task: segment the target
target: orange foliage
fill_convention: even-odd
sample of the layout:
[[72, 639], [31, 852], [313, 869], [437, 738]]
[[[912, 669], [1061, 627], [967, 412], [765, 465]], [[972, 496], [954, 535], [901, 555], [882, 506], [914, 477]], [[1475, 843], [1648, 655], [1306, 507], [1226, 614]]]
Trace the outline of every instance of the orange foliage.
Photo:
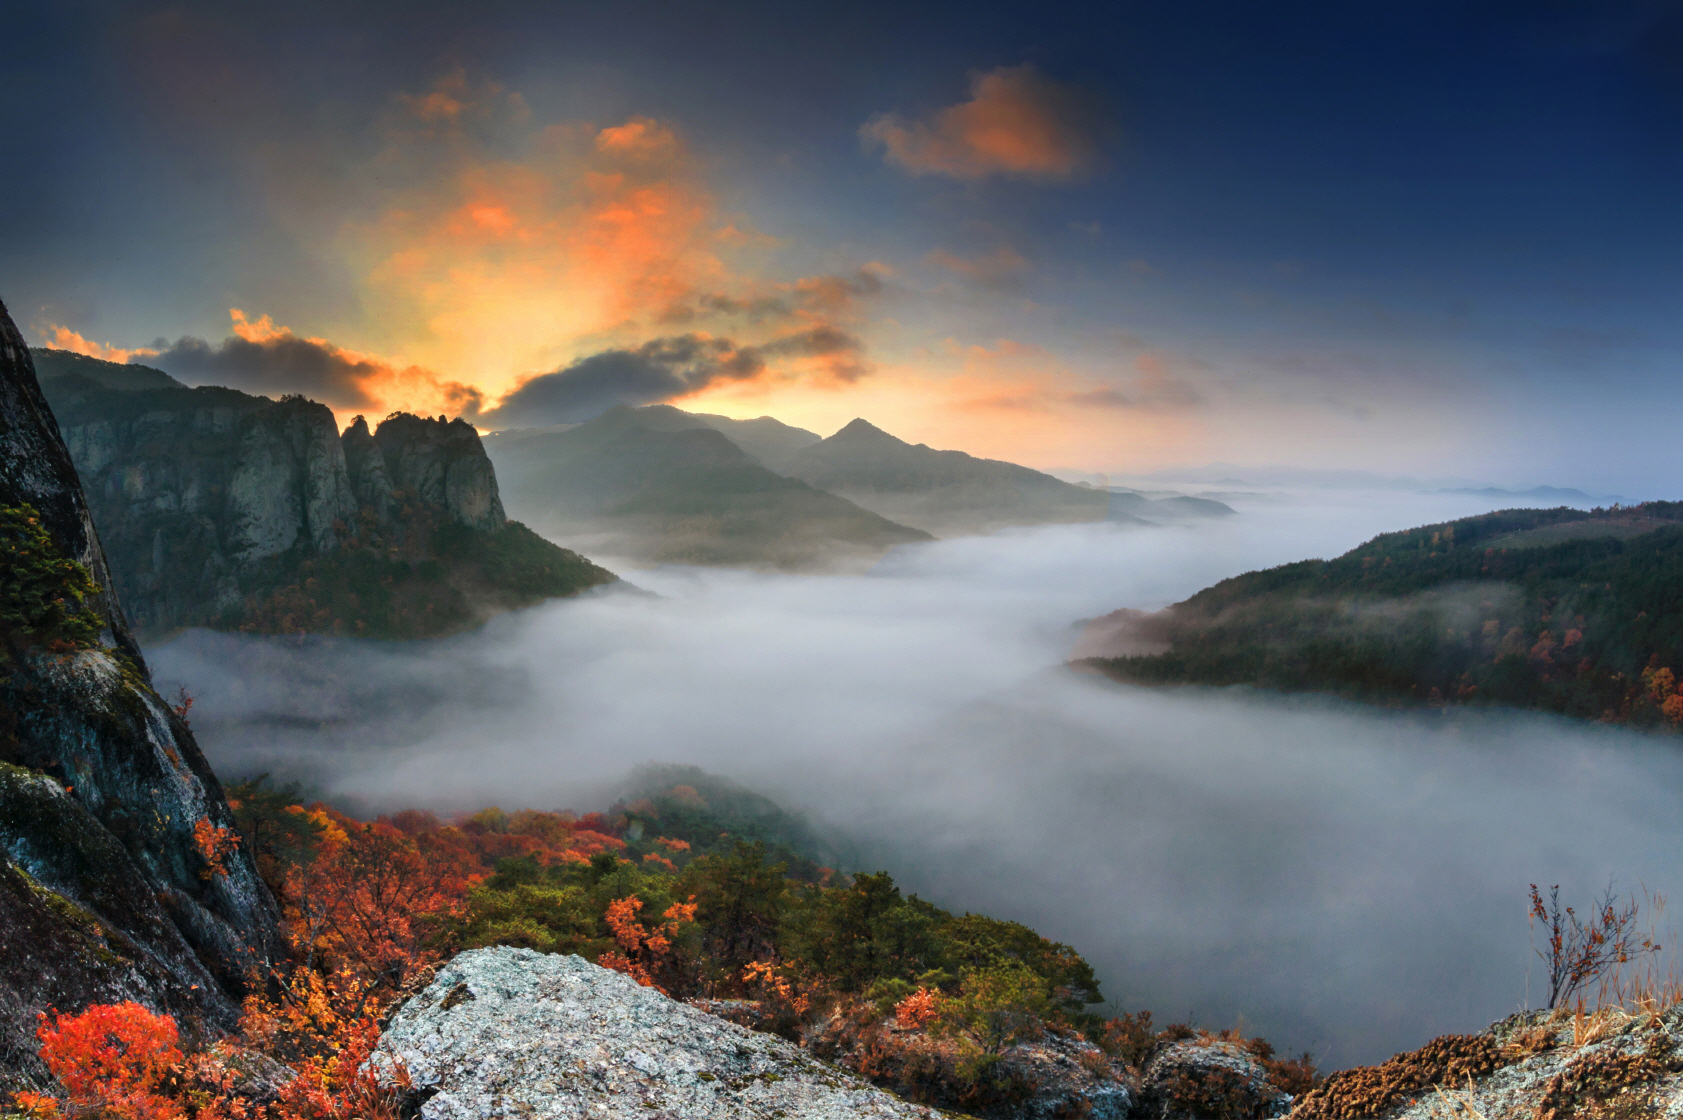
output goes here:
[[680, 839], [673, 839], [664, 837], [660, 837], [655, 840], [655, 843], [660, 845], [675, 853], [689, 852], [691, 846], [689, 843]]
[[610, 903], [603, 918], [621, 949], [602, 954], [596, 962], [601, 966], [625, 973], [644, 986], [653, 987], [665, 994], [665, 989], [656, 984], [655, 975], [662, 967], [682, 926], [694, 922], [698, 906], [693, 902], [672, 904], [663, 914], [664, 921], [653, 929], [647, 929], [638, 918], [644, 904], [640, 898], [629, 896]]
[[196, 848], [207, 865], [199, 874], [201, 879], [209, 880], [219, 876], [227, 876], [224, 859], [235, 850], [239, 842], [238, 833], [233, 829], [214, 825], [208, 818], [201, 818], [194, 825], [194, 840]]
[[812, 1002], [808, 994], [799, 990], [785, 977], [777, 975], [774, 967], [770, 962], [752, 961], [744, 968], [741, 977], [744, 990], [769, 1008], [786, 1009], [797, 1016], [803, 1015], [810, 1009]]
[[920, 988], [903, 999], [894, 1008], [896, 1026], [904, 1030], [921, 1029], [938, 1016], [939, 1008], [937, 993], [927, 988]]
[[315, 807], [340, 826], [323, 837], [313, 861], [290, 872], [286, 883], [288, 934], [309, 968], [319, 961], [336, 970], [348, 970], [366, 982], [399, 986], [436, 956], [423, 948], [424, 937], [434, 922], [460, 913], [468, 888], [483, 873], [472, 847], [456, 829], [441, 829], [411, 837], [387, 822], [360, 823], [321, 806]]
[[[179, 1105], [157, 1091], [166, 1077], [183, 1063], [176, 1024], [168, 1015], [157, 1015], [131, 1001], [115, 1005], [95, 1005], [70, 1018], [54, 1012], [51, 1021], [43, 1012], [37, 1034], [42, 1059], [68, 1092], [68, 1104], [76, 1111], [95, 1111], [124, 1120], [172, 1120], [183, 1115]], [[19, 1103], [36, 1115], [57, 1115], [59, 1105], [51, 1098], [25, 1092], [18, 1095]]]
[[1658, 706], [1667, 720], [1675, 725], [1683, 722], [1683, 689], [1679, 688], [1673, 671], [1669, 668], [1651, 668], [1643, 670], [1642, 679], [1650, 699]]

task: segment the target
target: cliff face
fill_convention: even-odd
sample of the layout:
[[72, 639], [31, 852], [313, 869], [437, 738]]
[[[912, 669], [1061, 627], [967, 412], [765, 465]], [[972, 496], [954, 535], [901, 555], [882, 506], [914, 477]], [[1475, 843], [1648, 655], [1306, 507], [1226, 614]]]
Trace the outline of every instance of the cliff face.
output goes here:
[[[250, 858], [237, 847], [209, 860], [194, 831], [214, 836], [235, 825], [225, 797], [183, 719], [158, 696], [119, 606], [109, 567], [69, 451], [37, 382], [29, 353], [5, 309], [0, 305], [0, 507], [30, 506], [56, 553], [83, 565], [103, 589], [88, 602], [100, 632], [94, 639], [44, 641], [41, 635], [15, 626], [0, 633], [0, 1087], [22, 1085], [41, 1076], [32, 1038], [35, 1013], [51, 1005], [69, 1011], [91, 1002], [132, 999], [211, 1026], [232, 1027], [245, 976], [266, 966], [276, 950], [278, 913]], [[151, 494], [143, 460], [134, 464], [132, 487]], [[97, 450], [109, 444], [101, 432], [87, 431], [83, 436]], [[196, 500], [203, 496], [186, 484], [170, 498]], [[187, 422], [217, 426], [213, 408]], [[14, 594], [20, 571], [12, 570], [1, 594]]]
[[493, 469], [475, 429], [463, 420], [448, 421], [442, 416], [435, 420], [399, 413], [387, 418], [374, 433], [373, 440], [382, 454], [393, 489], [410, 492], [423, 503], [443, 508], [457, 522], [479, 529], [496, 529], [506, 520]]
[[45, 389], [113, 560], [111, 580], [142, 634], [166, 633], [186, 625], [244, 625], [249, 605], [293, 584], [305, 564], [358, 547], [375, 546], [383, 555], [399, 549], [411, 560], [429, 559], [430, 534], [442, 525], [495, 534], [506, 524], [493, 469], [471, 425], [396, 414], [372, 432], [360, 417], [342, 436], [328, 407], [296, 397], [273, 401], [218, 387], [188, 388], [157, 372], [49, 350], [36, 352]]

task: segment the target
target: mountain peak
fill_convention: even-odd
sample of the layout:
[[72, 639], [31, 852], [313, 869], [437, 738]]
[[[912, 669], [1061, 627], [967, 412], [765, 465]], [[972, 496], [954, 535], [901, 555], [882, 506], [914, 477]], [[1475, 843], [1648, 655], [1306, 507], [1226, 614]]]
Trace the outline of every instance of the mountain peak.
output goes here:
[[901, 443], [897, 438], [861, 418], [856, 418], [830, 437], [831, 440], [857, 440], [868, 439], [880, 441], [884, 440]]

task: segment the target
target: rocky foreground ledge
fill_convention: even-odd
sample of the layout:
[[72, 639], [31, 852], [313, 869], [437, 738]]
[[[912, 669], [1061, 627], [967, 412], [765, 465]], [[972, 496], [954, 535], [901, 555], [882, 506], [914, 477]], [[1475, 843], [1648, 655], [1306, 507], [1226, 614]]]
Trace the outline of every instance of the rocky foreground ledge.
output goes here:
[[789, 1120], [935, 1120], [941, 1113], [902, 1100], [780, 1038], [729, 1023], [579, 958], [503, 947], [464, 952], [443, 969], [428, 988], [398, 1009], [371, 1061], [388, 1071], [398, 1062], [407, 1070], [423, 1120], [478, 1120], [509, 1115], [538, 1120], [635, 1117], [641, 1120], [703, 1120], [750, 1117], [783, 1117]]
[[[390, 1075], [401, 1064], [412, 1086], [405, 1114], [432, 1120], [611, 1118], [666, 1120], [752, 1117], [810, 1120], [933, 1119], [956, 1114], [908, 1102], [782, 1038], [749, 1029], [575, 957], [504, 947], [463, 952], [397, 1011], [371, 1062]], [[1245, 1048], [1210, 1035], [1163, 1044], [1140, 1069], [1121, 1069], [1076, 1055], [1090, 1076], [1078, 1082], [1052, 1068], [1065, 1053], [1049, 1043], [1017, 1057], [1044, 1065], [1046, 1092], [977, 1114], [1002, 1120], [1043, 1120], [1080, 1115], [1088, 1120], [1626, 1120], [1683, 1120], [1683, 1007], [1637, 1014], [1613, 1008], [1594, 1014], [1518, 1014], [1473, 1035], [1447, 1035], [1376, 1066], [1341, 1071], [1295, 1100], [1272, 1087]], [[807, 1037], [808, 1046], [850, 1060], [831, 1023]], [[873, 1072], [895, 1082], [892, 1068]], [[880, 1044], [874, 1067], [885, 1066]]]

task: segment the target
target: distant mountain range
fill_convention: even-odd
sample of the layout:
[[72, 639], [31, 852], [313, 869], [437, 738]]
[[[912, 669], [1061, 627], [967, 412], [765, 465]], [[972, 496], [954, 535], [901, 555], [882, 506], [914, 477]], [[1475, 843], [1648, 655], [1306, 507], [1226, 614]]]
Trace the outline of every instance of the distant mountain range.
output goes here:
[[808, 570], [869, 564], [895, 545], [1021, 526], [1109, 520], [1140, 525], [1232, 514], [1223, 503], [1184, 497], [1155, 500], [1139, 494], [1075, 485], [1015, 464], [909, 444], [859, 419], [826, 439], [767, 417], [744, 422], [656, 405], [639, 408], [620, 406], [587, 423], [571, 427], [497, 432], [484, 440], [511, 510], [549, 535], [581, 548], [646, 562], [706, 563]]
[[31, 350], [41, 386], [71, 455], [105, 547], [118, 597], [138, 632], [151, 639], [191, 625], [262, 632], [337, 632], [385, 638], [433, 636], [476, 625], [491, 614], [613, 581], [616, 576], [505, 518], [495, 475], [474, 429], [464, 422], [393, 414], [372, 431], [360, 418], [341, 435], [329, 408], [296, 396], [275, 401], [220, 387], [188, 388], [161, 371], [46, 349]]
[[1183, 497], [1152, 499], [1141, 494], [1068, 483], [1045, 473], [1007, 462], [979, 458], [960, 452], [909, 444], [858, 418], [833, 435], [803, 448], [788, 461], [787, 473], [893, 519], [945, 537], [983, 533], [1006, 527], [1103, 521], [1143, 524], [1190, 518], [1227, 516], [1235, 512], [1223, 503]]
[[[498, 432], [481, 439], [469, 424], [394, 414], [372, 430], [361, 418], [341, 435], [328, 408], [297, 396], [276, 401], [217, 386], [189, 388], [160, 370], [43, 348], [32, 353], [103, 530], [120, 594], [139, 629], [151, 636], [192, 624], [287, 630], [345, 629], [380, 637], [447, 632], [495, 608], [573, 591], [613, 577], [573, 552], [538, 548], [536, 533], [581, 552], [637, 564], [681, 563], [799, 571], [862, 570], [896, 546], [1020, 526], [1107, 521], [1141, 526], [1232, 515], [1220, 501], [1069, 483], [1023, 466], [905, 442], [860, 419], [827, 438], [766, 416], [751, 420], [685, 412], [671, 406], [617, 407], [586, 423]], [[403, 566], [376, 575], [374, 560]], [[484, 553], [494, 538], [509, 555]]]
[[769, 469], [763, 460], [782, 461], [793, 446], [819, 437], [771, 420], [737, 421], [692, 415], [668, 406], [618, 407], [593, 420], [564, 430], [502, 432], [486, 437], [485, 444], [510, 509], [546, 534], [599, 554], [623, 556], [643, 563], [689, 563], [801, 570], [869, 565], [895, 545], [933, 540], [929, 533], [892, 522], [851, 502]]

